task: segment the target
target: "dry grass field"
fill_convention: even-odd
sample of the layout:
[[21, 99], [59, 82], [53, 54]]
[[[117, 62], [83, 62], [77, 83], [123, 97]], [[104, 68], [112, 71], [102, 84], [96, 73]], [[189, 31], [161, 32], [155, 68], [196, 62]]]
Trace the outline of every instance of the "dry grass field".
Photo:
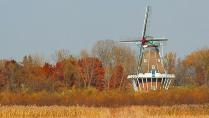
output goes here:
[[59, 117], [64, 118], [70, 117], [68, 118], [197, 118], [209, 118], [209, 105], [182, 105], [178, 106], [159, 106], [161, 107], [155, 106], [131, 106], [114, 108], [100, 107], [93, 107], [71, 106], [68, 107], [64, 106], [41, 106], [43, 107], [35, 106], [0, 106], [0, 117], [5, 118], [43, 118], [55, 118]]

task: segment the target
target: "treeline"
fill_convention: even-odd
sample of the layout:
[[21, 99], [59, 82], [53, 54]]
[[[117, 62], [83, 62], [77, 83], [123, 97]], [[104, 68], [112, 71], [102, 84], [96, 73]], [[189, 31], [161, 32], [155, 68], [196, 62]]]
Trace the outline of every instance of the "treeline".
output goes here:
[[[29, 55], [23, 57], [22, 61], [18, 62], [14, 60], [0, 60], [0, 91], [20, 92], [27, 93], [44, 91], [51, 92], [62, 92], [68, 90], [74, 89], [78, 89], [95, 88], [100, 91], [104, 90], [107, 91], [114, 89], [124, 91], [132, 89], [130, 82], [126, 79], [128, 74], [135, 74], [137, 67], [137, 54], [133, 50], [126, 46], [115, 42], [111, 40], [103, 40], [97, 42], [94, 46], [90, 55], [86, 50], [82, 50], [79, 56], [75, 56], [71, 55], [68, 51], [64, 50], [60, 50], [55, 52], [56, 58], [56, 62], [52, 64], [48, 62], [42, 60], [42, 58], [37, 57]], [[166, 54], [164, 62], [169, 73], [175, 73], [176, 77], [171, 86], [184, 86], [188, 87], [197, 86], [203, 86], [201, 85], [209, 86], [209, 48], [205, 48], [197, 51], [193, 52], [187, 56], [183, 59], [178, 59], [175, 53], [171, 52]]]
[[192, 87], [203, 86], [208, 86], [209, 88], [209, 48], [203, 48], [189, 54], [184, 58], [182, 59], [178, 58], [177, 60], [176, 55], [176, 54], [171, 52], [165, 55], [165, 59], [168, 61], [164, 64], [168, 66], [167, 67], [168, 72], [175, 73], [176, 77], [174, 81], [173, 80], [173, 85], [176, 86]]
[[61, 92], [70, 89], [74, 88], [83, 89], [93, 87], [99, 90], [122, 89], [126, 89], [131, 86], [126, 78], [128, 73], [135, 72], [136, 64], [136, 59], [134, 51], [126, 46], [122, 45], [110, 40], [106, 40], [97, 42], [92, 50], [92, 55], [88, 54], [86, 50], [82, 51], [79, 57], [74, 56], [69, 53], [69, 51], [63, 50], [59, 50], [55, 52], [56, 62], [53, 64], [46, 62], [40, 57], [28, 55], [23, 58], [22, 61], [18, 62], [14, 60], [1, 60], [0, 65], [0, 91], [25, 92], [37, 92], [41, 91], [56, 92], [56, 91]]

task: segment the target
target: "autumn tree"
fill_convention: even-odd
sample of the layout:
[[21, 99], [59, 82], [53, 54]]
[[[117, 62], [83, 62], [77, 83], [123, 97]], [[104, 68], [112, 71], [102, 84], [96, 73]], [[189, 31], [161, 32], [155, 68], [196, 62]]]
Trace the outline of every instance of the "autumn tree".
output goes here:
[[184, 66], [183, 62], [179, 57], [176, 62], [175, 73], [175, 78], [173, 82], [173, 85], [176, 86], [195, 86], [195, 80], [194, 82], [195, 76], [194, 78], [195, 73], [193, 68], [188, 69]]
[[101, 60], [103, 65], [105, 69], [105, 79], [106, 87], [109, 88], [110, 81], [108, 80], [110, 79], [113, 72], [114, 67], [117, 65], [122, 65], [124, 69], [124, 73], [128, 74], [132, 74], [136, 72], [136, 68], [137, 68], [135, 52], [128, 47], [117, 42], [115, 42], [111, 40], [100, 40], [102, 41], [98, 41], [94, 46], [92, 52], [94, 56]]
[[9, 61], [5, 61], [4, 66], [5, 67], [1, 70], [2, 72], [2, 77], [6, 79], [7, 85], [6, 89], [10, 91], [18, 91], [20, 89], [23, 78], [21, 75], [23, 74], [22, 71], [22, 66], [18, 64], [15, 60], [7, 60]]
[[59, 62], [70, 58], [74, 58], [73, 57], [68, 50], [60, 49], [62, 50], [56, 50], [55, 53], [55, 58], [56, 62]]
[[22, 64], [25, 66], [42, 66], [44, 63], [44, 58], [40, 57], [42, 56], [36, 55], [27, 55], [23, 57]]
[[28, 56], [24, 56], [22, 61], [21, 64], [22, 67], [21, 72], [21, 79], [22, 77], [21, 87], [22, 91], [37, 91], [46, 90], [51, 91], [52, 89], [51, 81], [48, 80], [44, 69], [42, 68], [44, 60], [43, 59], [43, 58], [37, 55], [33, 56], [29, 55]]
[[176, 59], [176, 54], [172, 52], [168, 52], [165, 56], [164, 58], [165, 60], [165, 64], [166, 70], [169, 71], [167, 72], [171, 74], [175, 73]]
[[56, 78], [63, 82], [64, 83], [64, 87], [67, 88], [76, 87], [80, 87], [82, 86], [81, 77], [79, 71], [79, 70], [76, 59], [72, 57], [72, 58], [65, 59], [61, 61], [56, 63], [55, 70]]
[[84, 57], [78, 60], [78, 64], [80, 68], [80, 73], [81, 73], [84, 84], [84, 87], [88, 87], [92, 86], [100, 89], [100, 90], [104, 88], [104, 69], [102, 65], [102, 62], [98, 59], [94, 57]]
[[[48, 63], [45, 63], [43, 67], [42, 68], [44, 72], [48, 79], [49, 78], [51, 77], [49, 76], [53, 76], [55, 72], [55, 68], [53, 67], [54, 66]], [[50, 78], [53, 79], [55, 78]]]
[[116, 65], [113, 70], [113, 72], [110, 79], [110, 88], [115, 88], [113, 89], [117, 88], [122, 89], [120, 88], [125, 88], [127, 84], [126, 80], [127, 80], [126, 76], [124, 72], [124, 69], [122, 65]]
[[193, 52], [187, 56], [186, 57], [183, 61], [183, 63], [185, 67], [187, 74], [191, 76], [191, 74], [195, 76], [195, 81], [198, 85], [202, 85], [205, 84], [209, 85], [209, 60], [208, 62], [209, 58], [209, 50], [208, 48], [204, 48], [202, 49], [201, 49], [197, 51]]
[[7, 84], [7, 82], [6, 77], [5, 77], [3, 72], [4, 70], [5, 61], [4, 60], [0, 60], [0, 90], [4, 89], [4, 88]]

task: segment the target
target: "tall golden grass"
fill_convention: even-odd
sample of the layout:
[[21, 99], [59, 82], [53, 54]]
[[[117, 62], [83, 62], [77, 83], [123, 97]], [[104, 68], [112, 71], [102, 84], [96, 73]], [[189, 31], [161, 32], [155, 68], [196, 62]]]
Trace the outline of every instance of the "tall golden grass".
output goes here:
[[114, 108], [98, 107], [100, 108], [91, 107], [71, 106], [72, 107], [64, 106], [44, 106], [40, 107], [36, 106], [0, 106], [0, 117], [5, 118], [11, 118], [15, 117], [22, 118], [58, 118], [56, 117], [69, 118], [205, 118], [209, 117], [209, 105], [181, 105], [179, 106], [159, 106], [161, 107], [153, 106], [131, 106]]

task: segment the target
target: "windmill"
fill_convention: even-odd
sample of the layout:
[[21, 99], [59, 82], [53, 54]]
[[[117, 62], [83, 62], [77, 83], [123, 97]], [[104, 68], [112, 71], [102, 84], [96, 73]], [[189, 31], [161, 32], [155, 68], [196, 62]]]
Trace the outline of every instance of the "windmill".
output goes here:
[[147, 27], [150, 10], [150, 6], [147, 6], [145, 15], [144, 24], [142, 35], [138, 40], [133, 40], [121, 41], [119, 42], [128, 43], [136, 43], [140, 48], [138, 68], [137, 70], [138, 70], [136, 75], [128, 75], [128, 78], [131, 82], [135, 91], [144, 90], [149, 90], [168, 89], [171, 82], [172, 78], [176, 78], [174, 74], [168, 74], [164, 67], [163, 60], [163, 55], [161, 55], [160, 50], [160, 42], [164, 42], [169, 40], [165, 38], [158, 38], [147, 35]]

